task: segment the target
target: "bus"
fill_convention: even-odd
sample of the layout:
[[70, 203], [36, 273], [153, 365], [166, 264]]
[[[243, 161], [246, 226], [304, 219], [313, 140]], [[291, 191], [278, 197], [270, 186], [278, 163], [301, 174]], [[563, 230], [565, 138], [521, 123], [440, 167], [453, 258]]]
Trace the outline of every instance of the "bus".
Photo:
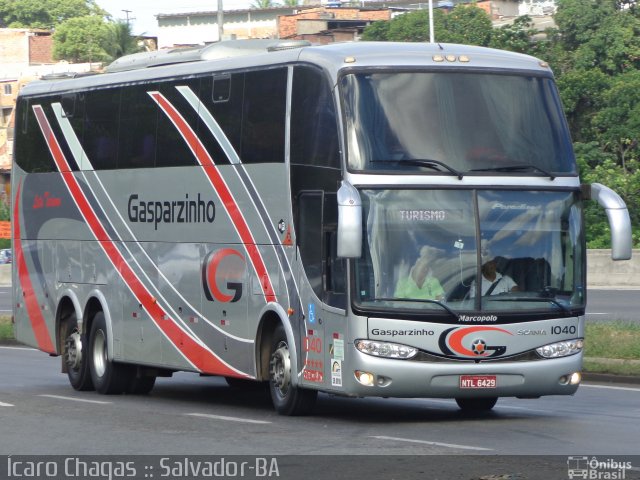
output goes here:
[[310, 413], [319, 392], [351, 397], [454, 398], [462, 411], [490, 411], [499, 397], [531, 398], [574, 394], [580, 385], [585, 329], [586, 255], [583, 207], [590, 198], [603, 205], [611, 226], [613, 260], [631, 257], [631, 228], [625, 204], [616, 193], [601, 184], [581, 185], [553, 74], [547, 64], [530, 56], [476, 47], [447, 44], [357, 42], [315, 46], [303, 41], [237, 40], [194, 49], [137, 54], [117, 60], [104, 73], [33, 82], [19, 93], [12, 179], [14, 320], [17, 339], [61, 359], [61, 369], [74, 389], [110, 394], [151, 392], [157, 378], [183, 371], [223, 377], [234, 387], [268, 384], [275, 411], [288, 416]]

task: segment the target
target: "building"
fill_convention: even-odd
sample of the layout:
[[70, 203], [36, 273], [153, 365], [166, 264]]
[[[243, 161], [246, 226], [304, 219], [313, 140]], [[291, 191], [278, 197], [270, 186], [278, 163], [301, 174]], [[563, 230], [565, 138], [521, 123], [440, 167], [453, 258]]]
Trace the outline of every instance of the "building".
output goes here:
[[23, 85], [44, 75], [65, 72], [84, 72], [100, 65], [82, 64], [70, 64], [66, 62], [54, 62], [53, 57], [53, 36], [50, 30], [0, 28], [0, 195], [3, 199], [8, 190], [9, 176], [11, 167], [13, 132], [13, 115], [16, 98], [20, 89]]
[[[205, 45], [219, 40], [218, 23], [218, 15], [216, 11], [202, 12], [167, 14], [160, 14], [156, 16], [158, 23], [158, 49], [187, 46]], [[224, 11], [223, 20], [223, 39], [273, 38], [277, 38], [277, 20], [279, 16], [292, 14], [304, 7], [273, 7], [275, 8], [235, 10]]]
[[323, 44], [341, 41], [351, 41], [358, 40], [363, 29], [374, 21], [385, 20], [390, 20], [392, 16], [392, 10], [387, 8], [380, 9], [344, 7], [338, 8], [317, 7], [308, 9], [288, 15], [283, 15], [278, 18], [278, 37], [282, 39], [302, 39], [317, 43]]

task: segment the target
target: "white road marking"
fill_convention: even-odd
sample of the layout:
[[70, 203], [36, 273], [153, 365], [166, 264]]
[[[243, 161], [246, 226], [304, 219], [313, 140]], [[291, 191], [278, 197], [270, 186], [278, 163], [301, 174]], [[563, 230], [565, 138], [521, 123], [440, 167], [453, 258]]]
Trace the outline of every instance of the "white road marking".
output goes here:
[[626, 387], [608, 386], [604, 385], [582, 384], [581, 383], [581, 388], [587, 387], [588, 388], [610, 389], [613, 390], [633, 391], [640, 392], [640, 388]]
[[188, 413], [187, 416], [199, 417], [212, 419], [244, 423], [259, 424], [270, 424], [273, 422], [259, 420], [247, 419], [238, 417], [234, 417], [214, 415], [198, 413]]
[[66, 400], [80, 402], [98, 404], [110, 404], [113, 402], [107, 401], [103, 401], [84, 399], [72, 397], [63, 396], [46, 394], [41, 394], [40, 397], [44, 397], [62, 400]]
[[12, 404], [0, 402], [0, 407], [13, 407], [14, 405]]
[[399, 441], [404, 442], [423, 444], [451, 448], [470, 450], [483, 451], [492, 451], [493, 449], [486, 448], [473, 446], [453, 444], [444, 443], [413, 439], [385, 436], [372, 436], [369, 438], [373, 438], [381, 440]]
[[24, 350], [36, 352], [40, 352], [41, 351], [31, 347], [26, 347], [6, 346], [0, 346], [0, 349], [19, 350]]

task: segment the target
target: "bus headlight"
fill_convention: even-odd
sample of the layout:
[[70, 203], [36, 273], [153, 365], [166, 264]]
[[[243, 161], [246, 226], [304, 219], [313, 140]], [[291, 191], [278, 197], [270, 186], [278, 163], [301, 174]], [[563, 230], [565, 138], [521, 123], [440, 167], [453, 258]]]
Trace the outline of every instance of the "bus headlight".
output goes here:
[[574, 339], [554, 343], [537, 348], [536, 351], [539, 355], [545, 358], [557, 358], [572, 355], [578, 353], [583, 349], [584, 343], [584, 339]]
[[401, 359], [407, 359], [411, 358], [417, 354], [418, 349], [406, 345], [370, 340], [360, 339], [355, 341], [355, 345], [358, 350], [363, 353], [374, 356], [379, 357]]

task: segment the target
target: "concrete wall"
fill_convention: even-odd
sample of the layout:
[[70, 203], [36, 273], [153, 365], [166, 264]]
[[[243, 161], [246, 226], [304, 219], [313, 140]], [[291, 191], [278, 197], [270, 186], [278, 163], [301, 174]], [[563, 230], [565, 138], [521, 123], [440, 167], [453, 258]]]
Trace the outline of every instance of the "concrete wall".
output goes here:
[[[627, 261], [611, 261], [610, 250], [589, 250], [587, 257], [587, 283], [590, 288], [619, 288], [640, 289], [640, 249], [635, 249], [631, 260]], [[0, 285], [11, 285], [11, 265], [0, 264]]]
[[632, 260], [624, 261], [612, 261], [610, 250], [589, 250], [587, 256], [587, 282], [588, 286], [593, 288], [597, 287], [606, 288], [610, 287], [619, 288], [636, 288], [640, 289], [640, 249], [633, 249]]

